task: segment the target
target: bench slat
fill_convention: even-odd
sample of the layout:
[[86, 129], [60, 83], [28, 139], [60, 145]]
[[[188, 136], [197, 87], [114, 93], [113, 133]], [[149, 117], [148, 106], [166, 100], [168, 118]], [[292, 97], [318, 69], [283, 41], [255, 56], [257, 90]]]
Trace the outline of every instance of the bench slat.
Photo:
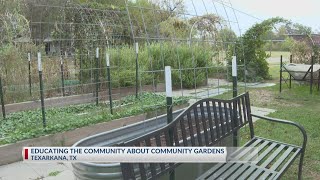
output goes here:
[[[159, 148], [160, 147], [162, 146], [161, 143], [161, 134], [158, 134], [155, 136], [156, 144]], [[160, 163], [160, 167], [162, 171], [165, 170], [165, 164], [164, 163]]]
[[196, 179], [199, 180], [206, 179], [208, 177], [212, 174], [219, 170], [223, 165], [224, 167], [225, 163], [221, 163], [217, 164], [214, 166], [215, 167], [208, 170], [199, 177]]
[[289, 147], [281, 156], [273, 165], [270, 169], [272, 170], [276, 170], [282, 163], [290, 154], [294, 149], [293, 147]]
[[236, 170], [238, 171], [236, 171], [232, 174], [233, 175], [228, 178], [230, 179], [238, 179], [238, 175], [239, 177], [244, 171], [250, 167], [249, 164], [242, 164], [238, 163], [241, 165], [243, 165], [238, 169]]
[[223, 137], [226, 133], [225, 126], [223, 120], [222, 107], [221, 102], [218, 102], [219, 116], [220, 117], [218, 121], [220, 122], [216, 125], [220, 125], [222, 131], [222, 135]]
[[266, 166], [270, 164], [270, 162], [271, 162], [275, 159], [286, 146], [284, 145], [280, 145], [277, 149], [277, 150], [272, 153], [273, 154], [269, 156], [268, 159], [263, 162], [264, 163], [259, 166], [266, 168], [264, 167], [268, 167]]
[[[229, 108], [231, 109], [231, 105], [229, 103], [224, 102], [223, 105], [225, 118], [223, 118], [223, 121], [225, 121], [226, 127], [225, 126], [226, 132], [227, 133], [231, 132], [230, 131], [230, 124], [229, 120], [230, 116], [232, 119], [232, 116], [230, 115], [229, 117], [229, 113], [231, 114], [231, 111], [228, 111], [227, 108], [228, 104], [229, 104]], [[224, 125], [224, 122], [220, 122], [223, 123]]]
[[166, 143], [166, 146], [172, 146], [171, 142], [170, 141], [169, 129], [168, 129], [164, 131], [164, 135]]
[[239, 169], [243, 164], [239, 163], [235, 163], [229, 170], [228, 168], [228, 173], [225, 173], [220, 176], [219, 179], [226, 179]]
[[139, 168], [141, 179], [147, 179], [146, 172], [144, 165], [144, 163], [139, 163]]
[[[244, 149], [246, 150], [239, 149], [241, 150], [237, 151], [233, 154], [236, 156], [232, 159], [240, 159], [242, 157], [250, 151], [250, 149]], [[252, 143], [250, 143], [250, 147], [254, 147], [260, 143], [260, 142], [264, 142], [262, 144], [264, 143], [267, 144], [266, 141], [262, 141], [261, 139], [254, 139], [254, 142]]]
[[193, 128], [194, 130], [192, 121], [191, 117], [190, 110], [187, 114], [187, 117], [189, 129], [191, 141], [191, 146], [196, 146], [195, 142], [194, 133]]
[[[156, 170], [156, 164], [154, 163], [149, 163], [149, 167], [151, 172], [152, 177], [156, 177], [156, 173], [157, 175]], [[147, 147], [150, 147], [151, 146], [151, 142], [149, 138], [148, 137], [145, 141]], [[141, 169], [140, 170], [141, 172]]]
[[208, 129], [207, 124], [206, 118], [207, 120], [205, 113], [204, 112], [204, 107], [202, 102], [200, 105], [201, 115], [201, 119], [204, 133], [205, 141], [205, 145], [208, 146], [209, 146], [209, 137], [207, 129]]
[[244, 172], [243, 173], [239, 178], [240, 179], [248, 179], [251, 174], [256, 170], [259, 169], [255, 166], [249, 166], [251, 167]]
[[243, 172], [243, 174], [238, 178], [241, 179], [248, 179], [248, 178], [254, 171], [258, 169], [258, 168], [254, 166], [250, 166], [250, 168]]
[[210, 102], [208, 101], [206, 101], [207, 117], [209, 124], [211, 139], [211, 143], [213, 143], [215, 139], [214, 131], [213, 126], [214, 128], [213, 121], [211, 113]]
[[216, 129], [216, 136], [218, 140], [221, 136], [220, 132], [221, 132], [219, 123], [218, 118], [217, 111], [216, 102], [212, 101], [213, 106], [214, 118], [215, 125]]
[[[273, 143], [269, 145], [267, 149], [264, 150], [262, 154], [258, 156], [257, 164], [261, 162], [259, 161], [261, 161], [274, 149], [275, 149], [278, 144], [274, 143]], [[261, 150], [259, 147], [259, 151], [262, 151], [262, 147]], [[267, 141], [265, 141], [268, 143], [271, 143]]]
[[268, 171], [264, 171], [262, 175], [261, 173], [261, 177], [260, 175], [259, 179], [268, 179], [266, 178], [271, 177], [277, 174], [278, 173], [273, 173]]
[[243, 125], [244, 123], [242, 117], [241, 101], [241, 99], [240, 99], [236, 102], [238, 103], [238, 107], [239, 119], [239, 125]]
[[211, 174], [208, 178], [209, 179], [216, 179], [220, 176], [226, 171], [234, 165], [236, 164], [234, 163], [227, 163], [223, 164], [221, 168], [220, 168], [216, 171], [215, 171], [212, 173]]
[[[296, 150], [292, 156], [290, 158], [283, 166], [279, 172], [277, 176], [278, 176], [278, 177], [282, 175], [285, 170], [293, 163], [293, 161], [300, 152], [300, 150]], [[275, 178], [277, 178], [276, 176]]]
[[265, 172], [264, 169], [262, 169], [258, 168], [248, 179], [256, 180], [258, 176], [264, 172]]
[[187, 136], [186, 129], [184, 121], [186, 119], [182, 118], [180, 121], [181, 132], [183, 141], [183, 144], [185, 147], [188, 146]]
[[198, 110], [197, 106], [194, 106], [193, 110], [194, 114], [195, 123], [196, 127], [197, 135], [198, 144], [199, 146], [203, 146], [202, 140], [202, 136], [200, 128], [200, 122], [198, 117], [198, 113], [197, 108]]
[[180, 146], [178, 134], [177, 130], [178, 132], [177, 126], [174, 126], [173, 129], [173, 136], [175, 144], [174, 146], [180, 147], [178, 146]]
[[136, 179], [134, 175], [135, 175], [134, 173], [133, 164], [129, 163], [122, 163], [121, 167], [123, 178], [123, 179], [127, 179], [134, 180]]
[[245, 101], [245, 97], [243, 96], [240, 98], [241, 100], [242, 105], [243, 109], [242, 107], [243, 113], [244, 122], [243, 123], [248, 121], [246, 111]]

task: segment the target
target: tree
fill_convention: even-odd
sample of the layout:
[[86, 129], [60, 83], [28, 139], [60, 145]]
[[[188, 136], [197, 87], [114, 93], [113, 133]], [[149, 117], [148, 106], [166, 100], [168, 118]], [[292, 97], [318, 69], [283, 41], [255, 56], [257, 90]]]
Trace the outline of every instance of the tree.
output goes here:
[[312, 28], [298, 23], [288, 23], [286, 26], [286, 27], [288, 34], [302, 34], [300, 35], [311, 34], [312, 32]]
[[[236, 54], [237, 58], [238, 65], [245, 65], [246, 69], [248, 73], [246, 77], [248, 81], [254, 81], [266, 79], [270, 78], [268, 70], [269, 68], [266, 59], [268, 56], [263, 47], [264, 47], [266, 43], [262, 37], [269, 31], [278, 23], [283, 23], [288, 22], [279, 16], [275, 18], [267, 19], [260, 23], [256, 24], [252, 27], [246, 31], [244, 35], [238, 39], [234, 49], [230, 48], [228, 52], [228, 64], [231, 65], [231, 56]], [[238, 76], [239, 80], [243, 81], [245, 78], [245, 74], [243, 71], [239, 71]]]
[[194, 17], [189, 20], [189, 22], [193, 28], [194, 26], [197, 31], [198, 31], [197, 35], [201, 35], [199, 36], [204, 40], [208, 38], [217, 39], [217, 35], [219, 30], [223, 28], [223, 25], [221, 24], [222, 18], [214, 14], [204, 14], [206, 15]]
[[236, 43], [237, 39], [237, 36], [233, 30], [229, 28], [224, 28], [219, 31], [218, 32], [217, 36], [218, 42], [222, 42], [220, 43], [224, 45], [223, 49], [224, 48], [225, 50], [232, 46], [232, 44]]
[[186, 21], [179, 18], [173, 17], [172, 18], [168, 18], [166, 21], [162, 21], [160, 24], [160, 30], [161, 34], [165, 37], [174, 38], [184, 38], [189, 37], [190, 29], [190, 24]]

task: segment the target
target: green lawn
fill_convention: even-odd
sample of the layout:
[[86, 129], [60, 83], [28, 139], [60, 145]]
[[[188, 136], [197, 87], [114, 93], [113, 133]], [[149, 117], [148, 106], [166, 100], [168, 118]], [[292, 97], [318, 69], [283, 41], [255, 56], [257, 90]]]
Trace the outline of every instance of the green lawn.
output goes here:
[[272, 82], [273, 81], [277, 81], [277, 82], [279, 81], [280, 73], [280, 64], [270, 64], [269, 67], [269, 73], [271, 77]]
[[[299, 123], [307, 130], [308, 140], [303, 169], [303, 175], [304, 179], [320, 179], [320, 100], [320, 93], [315, 88], [313, 96], [309, 94], [309, 85], [300, 85], [294, 84], [292, 89], [288, 89], [286, 85], [281, 95], [279, 92], [279, 85], [267, 88], [252, 88], [248, 89], [250, 94], [251, 102], [252, 106], [274, 109], [277, 111], [269, 115], [271, 117], [289, 120]], [[256, 135], [289, 143], [301, 145], [302, 141], [301, 134], [297, 128], [286, 125], [259, 120], [254, 125]], [[291, 166], [282, 179], [297, 179], [298, 169], [298, 160], [296, 160], [292, 167]], [[241, 132], [241, 142], [243, 143], [249, 140], [249, 128], [244, 128]], [[219, 97], [226, 99], [232, 97], [231, 91]]]
[[[288, 58], [288, 60], [290, 56], [290, 52], [284, 51], [271, 51], [271, 57], [274, 58], [280, 58], [281, 54], [284, 58]], [[270, 51], [265, 51], [269, 54], [270, 54]]]
[[[318, 92], [313, 95], [309, 95], [309, 86], [296, 86], [291, 89], [285, 89], [280, 95], [278, 92], [278, 86], [272, 87], [256, 93], [252, 93], [253, 95], [252, 99], [255, 106], [267, 107], [278, 110], [274, 113], [270, 114], [271, 117], [280, 118], [294, 121], [299, 123], [306, 128], [308, 136], [308, 141], [304, 165], [304, 179], [320, 179], [320, 118], [319, 114], [320, 110], [320, 93]], [[261, 120], [255, 124], [257, 133], [268, 138], [275, 139], [301, 145], [302, 139], [299, 132], [296, 128], [290, 127], [287, 125], [278, 125], [280, 124], [266, 122]], [[288, 171], [285, 176], [285, 179], [296, 179], [297, 175], [297, 162], [295, 166]], [[266, 96], [263, 98], [259, 97], [261, 96]], [[260, 100], [264, 98], [264, 102]]]

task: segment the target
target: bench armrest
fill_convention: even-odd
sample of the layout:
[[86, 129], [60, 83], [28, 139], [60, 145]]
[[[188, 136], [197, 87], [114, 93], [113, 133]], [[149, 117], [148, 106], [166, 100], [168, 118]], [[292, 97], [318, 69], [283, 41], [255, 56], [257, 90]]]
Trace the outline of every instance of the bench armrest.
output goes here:
[[307, 139], [307, 135], [305, 130], [304, 127], [299, 124], [298, 123], [286, 120], [274, 118], [263, 116], [252, 114], [251, 115], [251, 116], [256, 117], [260, 119], [261, 119], [265, 120], [279, 123], [292, 125], [298, 128], [301, 132], [303, 136], [303, 140], [302, 149], [304, 151], [306, 147]]

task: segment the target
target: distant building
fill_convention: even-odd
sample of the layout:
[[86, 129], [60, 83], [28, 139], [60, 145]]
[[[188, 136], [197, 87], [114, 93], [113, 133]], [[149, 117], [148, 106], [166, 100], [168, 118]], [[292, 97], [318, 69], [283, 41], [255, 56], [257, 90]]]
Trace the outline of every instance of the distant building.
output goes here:
[[43, 40], [44, 46], [45, 44], [45, 49], [46, 55], [54, 55], [59, 52], [60, 52], [60, 46], [59, 42], [55, 40], [49, 36], [50, 37], [48, 37]]
[[28, 37], [20, 37], [15, 39], [14, 38], [13, 42], [15, 46], [16, 47], [20, 49], [22, 49], [26, 48], [26, 45], [31, 43], [32, 42], [30, 38]]
[[292, 38], [297, 41], [304, 42], [305, 42], [310, 46], [311, 46], [315, 45], [320, 47], [320, 34], [311, 34], [311, 36], [304, 35], [300, 34], [289, 34], [288, 36]]

